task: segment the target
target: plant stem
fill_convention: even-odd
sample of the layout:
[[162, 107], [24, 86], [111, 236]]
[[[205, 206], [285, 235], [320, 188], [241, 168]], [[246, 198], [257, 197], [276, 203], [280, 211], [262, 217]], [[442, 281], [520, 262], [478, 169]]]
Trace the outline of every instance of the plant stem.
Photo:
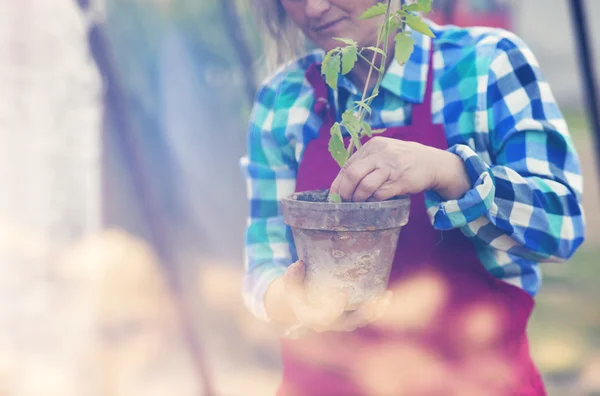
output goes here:
[[[361, 102], [365, 101], [373, 69], [377, 69], [379, 76], [374, 88], [374, 94], [370, 96], [368, 104], [370, 104], [377, 95], [384, 73], [386, 64], [386, 56], [382, 56], [382, 64], [380, 68], [376, 68], [375, 64], [378, 53], [374, 51], [372, 62], [367, 61], [370, 65], [370, 66], [362, 96]], [[381, 41], [384, 40], [384, 53], [387, 54], [389, 27], [389, 23], [391, 8], [391, 0], [388, 0], [383, 27], [378, 34], [376, 47], [379, 48]], [[359, 114], [358, 118], [360, 123], [362, 124], [366, 111], [362, 106], [359, 110]], [[351, 138], [348, 148], [348, 154], [351, 155], [354, 147], [354, 140]], [[360, 149], [361, 145], [360, 141], [357, 142], [357, 149]], [[363, 58], [362, 54], [358, 54]], [[359, 140], [360, 138], [360, 132], [359, 134]]]
[[[387, 54], [388, 53], [389, 35], [389, 31], [390, 25], [389, 20], [389, 16], [391, 4], [391, 0], [388, 0], [388, 6], [386, 16], [386, 20], [383, 31], [384, 30], [383, 34], [384, 38], [384, 47], [383, 51]], [[375, 92], [367, 101], [367, 105], [371, 106], [370, 105], [374, 99], [377, 95], [380, 86], [384, 76], [387, 64], [386, 66], [385, 62], [380, 68], [380, 73], [379, 71], [378, 79], [375, 85], [374, 92]], [[362, 117], [360, 120], [362, 121]]]
[[367, 101], [371, 100], [372, 101], [377, 95], [378, 94], [374, 94], [372, 95], [368, 98], [366, 99]]
[[347, 149], [348, 155], [349, 158], [353, 153], [354, 149], [354, 143], [353, 139], [351, 139]]
[[380, 68], [376, 67], [370, 60], [360, 53], [356, 54], [360, 57], [372, 67], [379, 72], [380, 70]]
[[[365, 100], [369, 86], [370, 81], [375, 62], [376, 62], [377, 52], [374, 52], [372, 61], [368, 63], [370, 63], [372, 67], [369, 70], [365, 84], [361, 101], [365, 101]], [[388, 0], [387, 10], [386, 11], [384, 23], [384, 27], [378, 35], [377, 40], [376, 47], [379, 47], [382, 39], [382, 34], [384, 30], [388, 31], [386, 27], [389, 25], [389, 16], [391, 4], [391, 0]], [[359, 113], [359, 120], [362, 121], [365, 113], [363, 108]], [[381, 73], [381, 69], [377, 69]]]

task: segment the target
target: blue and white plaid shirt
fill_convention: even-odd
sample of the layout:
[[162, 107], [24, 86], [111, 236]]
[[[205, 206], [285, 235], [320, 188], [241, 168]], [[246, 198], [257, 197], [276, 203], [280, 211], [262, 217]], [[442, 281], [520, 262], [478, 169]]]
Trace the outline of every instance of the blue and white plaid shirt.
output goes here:
[[[493, 276], [522, 288], [534, 296], [541, 285], [541, 272], [537, 263], [563, 261], [571, 257], [584, 240], [584, 217], [581, 204], [583, 184], [579, 161], [564, 119], [531, 51], [523, 41], [512, 33], [500, 29], [440, 26], [428, 21], [436, 39], [412, 32], [417, 47], [404, 67], [395, 62], [387, 69], [379, 96], [372, 103], [371, 127], [380, 128], [411, 124], [411, 105], [423, 101], [429, 67], [427, 53], [434, 44], [434, 87], [432, 107], [433, 122], [445, 126], [449, 149], [464, 160], [473, 187], [462, 199], [445, 201], [429, 190], [425, 195], [428, 213], [435, 228], [442, 230], [458, 228], [473, 241], [483, 264]], [[266, 289], [296, 258], [291, 231], [284, 223], [279, 203], [282, 198], [294, 192], [296, 173], [306, 145], [318, 135], [321, 121], [312, 111], [314, 100], [313, 90], [304, 75], [308, 65], [322, 60], [323, 51], [316, 51], [283, 67], [261, 87], [252, 113], [248, 139], [248, 153], [241, 162], [246, 175], [250, 212], [247, 226], [245, 275], [243, 292], [246, 304], [257, 317], [268, 321], [263, 302]], [[340, 114], [348, 104], [360, 99], [359, 90], [342, 75], [338, 92], [332, 93]], [[347, 102], [339, 104], [340, 90], [347, 90]]]

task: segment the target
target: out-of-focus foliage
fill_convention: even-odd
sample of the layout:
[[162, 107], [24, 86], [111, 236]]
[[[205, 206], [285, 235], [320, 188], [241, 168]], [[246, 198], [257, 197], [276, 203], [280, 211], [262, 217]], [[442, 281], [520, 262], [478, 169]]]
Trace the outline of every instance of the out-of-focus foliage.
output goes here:
[[[243, 85], [243, 73], [230, 39], [225, 30], [222, 7], [218, 0], [172, 0], [158, 1], [122, 0], [108, 0], [107, 11], [107, 27], [119, 64], [129, 83], [129, 87], [141, 95], [152, 90], [149, 78], [145, 83], [141, 82], [140, 66], [146, 77], [152, 77], [166, 39], [171, 35], [177, 35], [184, 40], [192, 54], [199, 72], [199, 76], [212, 100], [207, 104], [245, 110], [239, 117], [244, 118], [248, 115], [248, 101], [241, 89]], [[256, 54], [256, 62], [260, 60], [261, 46], [256, 21], [247, 1], [237, 1], [237, 11], [243, 26], [229, 27], [231, 29], [241, 29], [252, 54]], [[152, 96], [148, 95], [142, 99], [152, 101]]]
[[[114, 67], [127, 107], [124, 111], [132, 124], [137, 146], [147, 159], [142, 167], [153, 177], [153, 189], [177, 232], [187, 233], [197, 249], [235, 256], [240, 261], [246, 203], [244, 185], [238, 163], [246, 148], [246, 131], [251, 105], [245, 88], [249, 65], [241, 63], [224, 22], [224, 3], [214, 0], [193, 1], [189, 0], [157, 1], [109, 0], [107, 4], [105, 27], [109, 39]], [[240, 29], [250, 53], [253, 70], [260, 70], [261, 46], [251, 9], [245, 1], [240, 1], [237, 10], [242, 26], [227, 27], [232, 30]], [[116, 154], [119, 148], [117, 126], [109, 125], [111, 140]], [[124, 167], [128, 154], [123, 152], [119, 160]], [[132, 201], [128, 207], [135, 209], [136, 203]], [[232, 182], [223, 183], [226, 178]]]

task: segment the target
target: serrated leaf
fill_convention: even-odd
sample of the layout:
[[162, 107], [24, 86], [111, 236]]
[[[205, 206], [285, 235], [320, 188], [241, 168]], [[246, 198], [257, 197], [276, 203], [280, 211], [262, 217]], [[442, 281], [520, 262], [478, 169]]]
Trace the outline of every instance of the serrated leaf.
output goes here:
[[435, 37], [435, 36], [431, 30], [427, 25], [421, 18], [421, 17], [411, 14], [406, 17], [406, 23], [414, 30], [421, 33], [431, 37]]
[[387, 7], [385, 3], [378, 3], [378, 4], [371, 7], [366, 10], [359, 18], [360, 20], [369, 19], [380, 15], [384, 15], [386, 13]]
[[409, 36], [402, 33], [398, 33], [395, 38], [395, 54], [394, 54], [396, 61], [400, 64], [404, 64], [410, 57], [414, 50], [414, 40]]
[[346, 110], [342, 116], [342, 122], [348, 131], [354, 141], [356, 146], [360, 144], [359, 136], [360, 128], [361, 130], [360, 122], [353, 112], [350, 110]]
[[321, 72], [324, 76], [325, 72], [325, 67], [324, 67], [330, 60], [330, 59], [334, 53], [335, 53], [340, 49], [338, 48], [328, 51], [325, 55], [322, 61], [322, 67]]
[[358, 59], [357, 52], [357, 47], [353, 46], [348, 46], [343, 48], [342, 49], [342, 74], [347, 74], [351, 71]]
[[368, 137], [372, 137], [373, 133], [371, 126], [365, 121], [362, 122], [363, 130], [364, 134], [368, 136]]
[[358, 43], [355, 41], [351, 39], [347, 38], [337, 38], [336, 36], [335, 40], [342, 42], [347, 45], [352, 46], [358, 46]]
[[348, 153], [344, 145], [344, 144], [341, 132], [340, 124], [336, 122], [331, 128], [330, 131], [331, 137], [329, 141], [329, 152], [340, 167], [340, 168], [344, 166], [347, 161], [348, 157]]
[[338, 75], [340, 71], [341, 63], [341, 58], [339, 52], [331, 55], [327, 58], [323, 60], [322, 67], [322, 72], [325, 76], [327, 85], [329, 85], [332, 89], [337, 90]]
[[330, 194], [328, 198], [328, 201], [332, 203], [341, 203], [342, 201], [342, 199], [340, 195], [336, 193], [334, 194]]

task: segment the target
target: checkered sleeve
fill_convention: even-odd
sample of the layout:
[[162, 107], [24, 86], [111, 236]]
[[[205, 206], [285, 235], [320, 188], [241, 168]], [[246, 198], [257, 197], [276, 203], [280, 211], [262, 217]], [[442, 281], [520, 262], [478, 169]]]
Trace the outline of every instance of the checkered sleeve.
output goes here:
[[457, 144], [448, 149], [463, 159], [473, 187], [461, 199], [446, 201], [430, 190], [426, 194], [426, 204], [434, 227], [443, 230], [459, 228], [476, 243], [487, 244], [494, 248], [536, 262], [563, 261], [569, 258], [584, 240], [584, 216], [581, 202], [583, 183], [579, 161], [566, 125], [548, 84], [541, 74], [537, 60], [523, 41], [514, 35], [505, 32], [498, 40], [487, 75], [479, 89], [479, 107], [476, 117], [477, 132], [489, 134], [488, 152], [484, 157], [467, 144]]
[[247, 222], [245, 246], [245, 272], [242, 292], [247, 308], [260, 319], [269, 321], [264, 308], [264, 296], [271, 283], [283, 274], [292, 261], [290, 232], [283, 219], [279, 203], [282, 198], [293, 193], [295, 189], [296, 163], [293, 144], [285, 135], [285, 128], [273, 126], [286, 109], [277, 109], [277, 86], [265, 85], [258, 94], [251, 116], [248, 137], [248, 154], [240, 161], [246, 178], [249, 209]]

